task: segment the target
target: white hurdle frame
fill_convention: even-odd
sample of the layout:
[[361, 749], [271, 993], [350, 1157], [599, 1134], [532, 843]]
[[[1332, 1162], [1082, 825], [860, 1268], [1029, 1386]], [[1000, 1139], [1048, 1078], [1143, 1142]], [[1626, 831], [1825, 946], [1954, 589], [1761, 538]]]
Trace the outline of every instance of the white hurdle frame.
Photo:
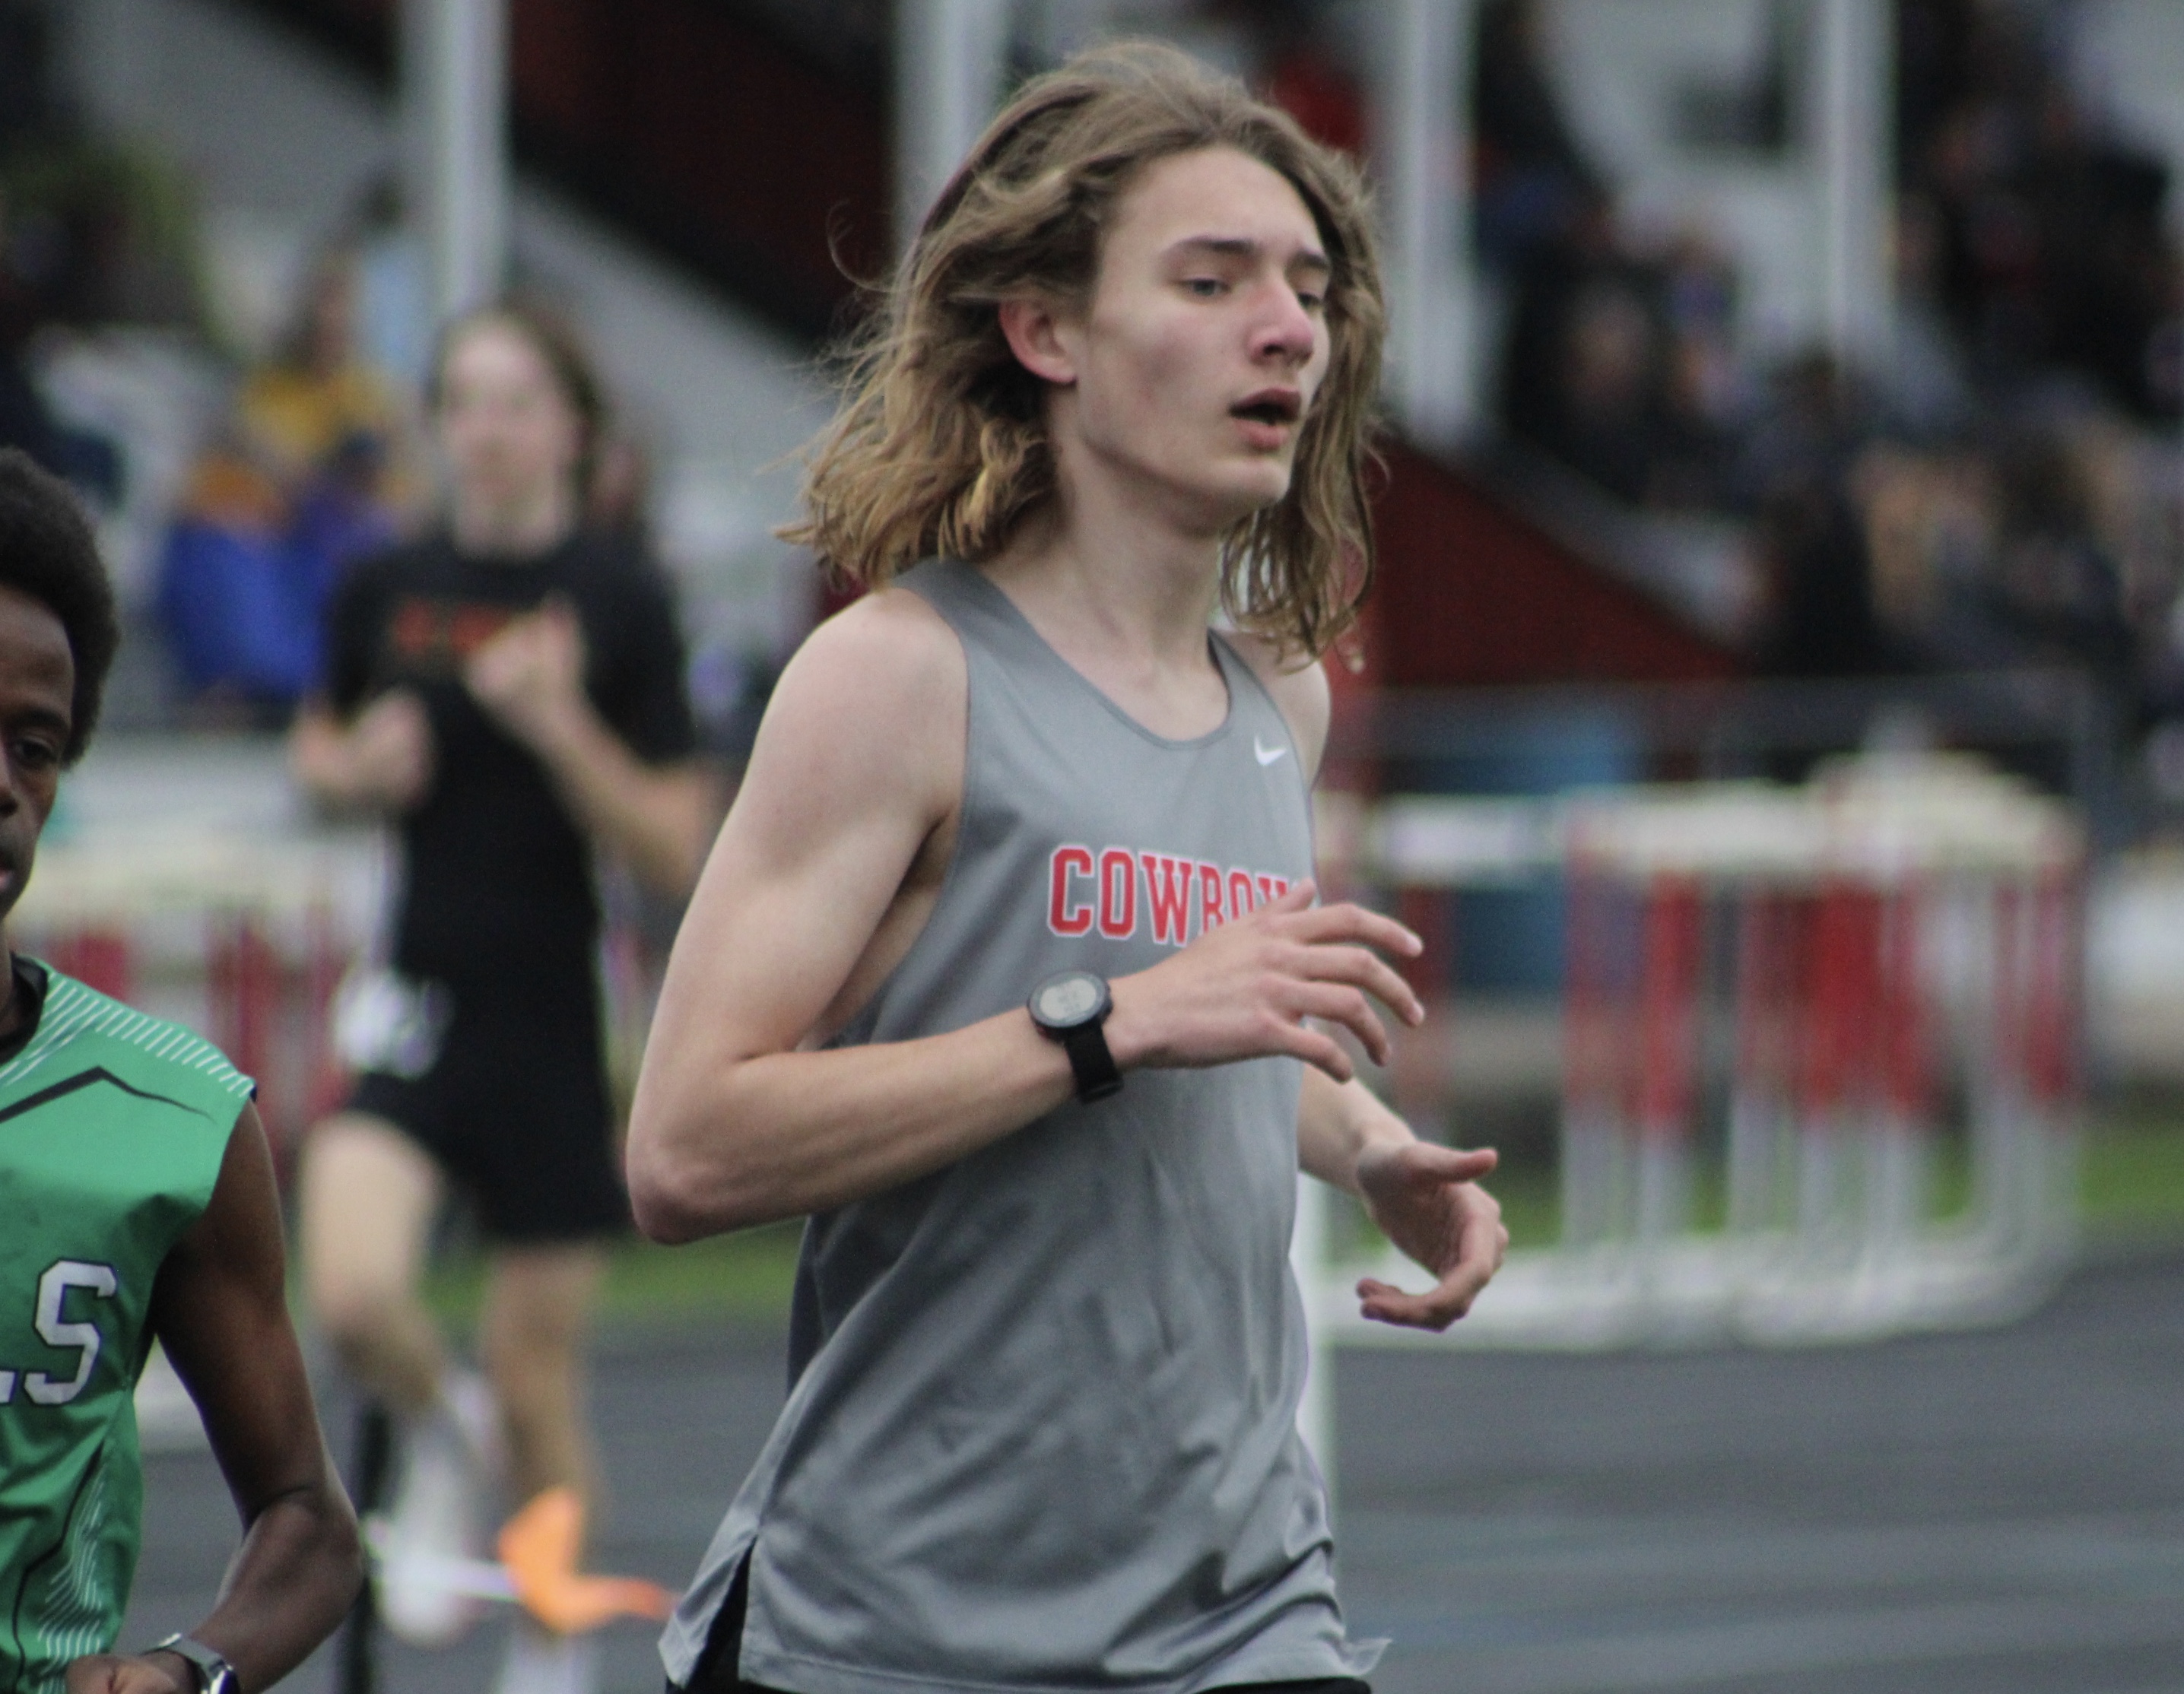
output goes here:
[[209, 1038], [259, 1084], [259, 1106], [277, 1156], [284, 1155], [310, 1119], [330, 1106], [337, 1079], [326, 1034], [326, 1009], [342, 975], [365, 943], [384, 877], [382, 846], [376, 835], [355, 833], [314, 837], [261, 836], [180, 827], [111, 832], [96, 839], [60, 839], [41, 846], [36, 873], [12, 921], [18, 944], [61, 969], [153, 1014], [172, 1017]]
[[[2085, 837], [2068, 807], [1967, 757], [1844, 760], [1801, 788], [1720, 783], [1585, 792], [1548, 801], [1394, 796], [1327, 841], [1355, 841], [1355, 880], [1388, 893], [1506, 886], [1560, 871], [1568, 889], [1561, 1245], [1517, 1253], [1469, 1316], [1443, 1337], [1362, 1321], [1351, 1289], [1361, 1273], [1416, 1285], [1419, 1273], [1395, 1257], [1337, 1262], [1329, 1254], [1328, 1198], [1310, 1181], [1301, 1185], [1295, 1260], [1316, 1357], [1334, 1346], [1460, 1346], [1557, 1350], [1711, 1343], [1822, 1344], [2005, 1322], [2027, 1312], [2054, 1288], [2075, 1246]], [[1941, 1095], [1952, 1082], [1964, 1101], [1971, 1183], [1970, 1207], [1947, 1220], [1932, 1216], [1930, 1162]], [[1693, 1223], [1694, 1158], [1704, 1129], [1719, 1133], [1726, 1217], [1718, 1229]], [[1315, 1369], [1299, 1423], [1331, 1477], [1335, 1432], [1325, 1369]]]

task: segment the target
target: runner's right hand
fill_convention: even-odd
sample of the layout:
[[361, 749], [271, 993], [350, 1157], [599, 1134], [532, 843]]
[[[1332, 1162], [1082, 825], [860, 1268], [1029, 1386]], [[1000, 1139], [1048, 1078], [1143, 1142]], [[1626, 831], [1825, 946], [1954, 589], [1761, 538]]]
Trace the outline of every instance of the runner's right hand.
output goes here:
[[1334, 1038], [1306, 1020], [1317, 1019], [1348, 1028], [1378, 1065], [1388, 1062], [1391, 1041], [1373, 1001], [1376, 1000], [1412, 1028], [1423, 1022], [1424, 1010], [1413, 991], [1379, 954], [1415, 958], [1423, 949], [1418, 937], [1398, 922], [1349, 902], [1314, 907], [1315, 885], [1306, 880], [1249, 914], [1212, 930], [1159, 965], [1111, 983], [1114, 1006], [1104, 1028], [1118, 1067], [1201, 1067], [1282, 1053], [1298, 1057], [1346, 1083], [1355, 1073], [1348, 1053]]
[[432, 778], [435, 749], [429, 720], [421, 701], [408, 689], [396, 689], [380, 697], [358, 714], [348, 733], [354, 795], [359, 800], [399, 812], [410, 811], [426, 795]]

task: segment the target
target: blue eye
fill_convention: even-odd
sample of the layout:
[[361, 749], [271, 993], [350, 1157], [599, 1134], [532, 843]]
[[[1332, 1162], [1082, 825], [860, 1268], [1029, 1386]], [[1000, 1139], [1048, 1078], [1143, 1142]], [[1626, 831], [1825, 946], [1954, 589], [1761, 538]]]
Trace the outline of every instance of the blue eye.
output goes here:
[[1193, 277], [1186, 279], [1184, 286], [1195, 297], [1204, 298], [1217, 298], [1226, 291], [1227, 284], [1220, 279], [1211, 277]]

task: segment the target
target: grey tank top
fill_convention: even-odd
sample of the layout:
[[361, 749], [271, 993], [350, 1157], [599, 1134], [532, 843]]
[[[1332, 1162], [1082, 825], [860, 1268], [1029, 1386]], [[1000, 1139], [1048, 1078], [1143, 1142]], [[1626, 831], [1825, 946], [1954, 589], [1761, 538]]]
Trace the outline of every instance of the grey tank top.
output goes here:
[[[1306, 1363], [1305, 1324], [1288, 1257], [1296, 1184], [1297, 1061], [1272, 1057], [1201, 1070], [1139, 1070], [1107, 1101], [1068, 1104], [937, 1173], [808, 1222], [795, 1290], [788, 1403], [661, 1641], [668, 1676], [687, 1683], [739, 1565], [749, 1564], [742, 1676], [800, 1694], [1121, 1690], [1184, 1694], [1227, 1683], [1362, 1674], [1379, 1646], [1348, 1641], [1333, 1588], [1331, 1540], [1321, 1479], [1294, 1425]], [[1058, 656], [983, 573], [935, 561], [902, 579], [954, 627], [968, 665], [968, 725], [959, 833], [937, 904], [916, 943], [836, 1045], [899, 1040], [949, 1031], [1020, 1006], [1040, 978], [1067, 967], [1131, 974], [1311, 873], [1308, 797], [1285, 720], [1246, 664], [1214, 638], [1230, 701], [1224, 725], [1199, 739], [1168, 741], [1138, 725]]]

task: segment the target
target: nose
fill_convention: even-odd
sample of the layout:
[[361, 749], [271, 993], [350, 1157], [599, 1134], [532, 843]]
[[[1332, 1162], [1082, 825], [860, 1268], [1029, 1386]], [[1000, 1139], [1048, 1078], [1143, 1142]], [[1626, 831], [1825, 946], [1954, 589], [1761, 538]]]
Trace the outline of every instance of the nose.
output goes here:
[[1309, 361], [1316, 348], [1319, 326], [1284, 280], [1277, 280], [1268, 287], [1268, 308], [1254, 332], [1254, 355], [1260, 359], [1281, 359], [1300, 366]]

